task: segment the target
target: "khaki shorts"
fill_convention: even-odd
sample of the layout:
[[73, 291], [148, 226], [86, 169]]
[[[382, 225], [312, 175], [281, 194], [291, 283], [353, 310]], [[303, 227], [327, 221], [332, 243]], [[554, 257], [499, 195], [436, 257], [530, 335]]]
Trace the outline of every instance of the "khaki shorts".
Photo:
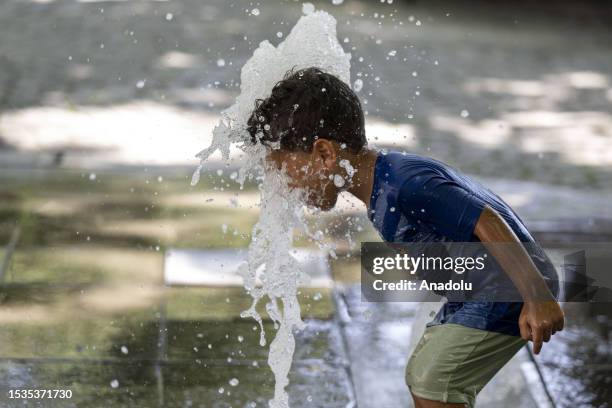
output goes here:
[[526, 342], [520, 337], [466, 327], [461, 325], [447, 323], [426, 328], [410, 359], [406, 368], [406, 382], [413, 394], [424, 399], [450, 403], [462, 403], [473, 408], [477, 395], [490, 380], [516, 353]]

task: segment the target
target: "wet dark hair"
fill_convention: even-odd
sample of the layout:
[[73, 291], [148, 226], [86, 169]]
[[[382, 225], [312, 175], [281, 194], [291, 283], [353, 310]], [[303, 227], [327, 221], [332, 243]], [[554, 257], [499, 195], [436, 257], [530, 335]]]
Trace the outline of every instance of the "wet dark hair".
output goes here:
[[296, 71], [290, 70], [285, 74], [283, 79], [274, 85], [270, 98], [255, 100], [255, 108], [246, 124], [253, 143], [260, 142], [267, 146], [279, 145], [282, 150], [311, 152], [315, 139], [322, 138], [345, 144], [347, 149], [355, 153], [359, 152], [367, 143], [365, 135], [364, 118], [359, 99], [346, 83], [334, 76], [316, 67], [311, 67]]

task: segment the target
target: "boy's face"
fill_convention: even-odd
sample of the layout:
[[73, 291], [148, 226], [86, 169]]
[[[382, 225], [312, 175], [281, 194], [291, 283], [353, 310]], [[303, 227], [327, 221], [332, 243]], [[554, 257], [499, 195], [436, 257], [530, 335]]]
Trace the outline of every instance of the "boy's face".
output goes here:
[[280, 150], [274, 150], [268, 154], [267, 160], [276, 166], [279, 170], [284, 168], [289, 180], [289, 187], [304, 190], [305, 194], [306, 204], [324, 210], [330, 210], [335, 206], [340, 190], [329, 177], [337, 171], [335, 146], [329, 141], [322, 139], [315, 143], [312, 153], [298, 152], [291, 152]]

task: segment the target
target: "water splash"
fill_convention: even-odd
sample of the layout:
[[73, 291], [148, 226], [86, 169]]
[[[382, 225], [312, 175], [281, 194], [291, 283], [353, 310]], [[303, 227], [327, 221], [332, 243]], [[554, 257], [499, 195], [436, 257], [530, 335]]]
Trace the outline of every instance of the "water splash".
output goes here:
[[284, 41], [275, 47], [267, 40], [261, 42], [251, 58], [246, 62], [241, 71], [241, 92], [234, 104], [222, 113], [222, 118], [214, 129], [211, 145], [197, 154], [201, 161], [192, 178], [192, 185], [197, 184], [203, 167], [210, 156], [219, 150], [224, 161], [230, 162], [230, 147], [234, 145], [241, 151], [243, 159], [236, 180], [242, 187], [247, 179], [258, 180], [261, 194], [261, 208], [259, 220], [253, 229], [247, 260], [240, 268], [239, 272], [243, 278], [245, 288], [252, 297], [252, 306], [240, 316], [253, 318], [260, 324], [260, 343], [263, 347], [266, 343], [262, 319], [256, 308], [261, 299], [267, 296], [266, 312], [277, 329], [274, 340], [270, 344], [268, 362], [276, 380], [274, 397], [269, 404], [271, 408], [289, 408], [288, 396], [285, 390], [295, 348], [294, 330], [304, 328], [297, 296], [297, 288], [308, 279], [292, 254], [294, 229], [300, 230], [325, 250], [330, 249], [322, 242], [322, 234], [310, 232], [305, 221], [302, 192], [297, 190], [289, 191], [285, 177], [281, 172], [267, 169], [265, 164], [266, 148], [260, 145], [252, 145], [247, 129], [247, 121], [254, 107], [255, 99], [268, 97], [275, 83], [282, 79], [285, 73], [292, 68], [299, 69], [315, 66], [338, 77], [350, 85], [350, 54], [344, 52], [337, 38], [336, 21], [331, 15], [323, 11], [317, 11], [307, 2], [303, 7], [303, 14]]

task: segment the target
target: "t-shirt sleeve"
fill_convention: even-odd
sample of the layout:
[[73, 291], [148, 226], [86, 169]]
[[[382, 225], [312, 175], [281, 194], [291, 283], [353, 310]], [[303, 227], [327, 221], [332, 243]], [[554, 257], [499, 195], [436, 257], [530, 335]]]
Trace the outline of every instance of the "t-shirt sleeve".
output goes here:
[[487, 204], [474, 194], [466, 187], [432, 170], [428, 170], [420, 173], [405, 182], [400, 189], [398, 197], [400, 210], [410, 218], [426, 223], [442, 235], [457, 242], [467, 242], [472, 241], [474, 229], [482, 211]]

